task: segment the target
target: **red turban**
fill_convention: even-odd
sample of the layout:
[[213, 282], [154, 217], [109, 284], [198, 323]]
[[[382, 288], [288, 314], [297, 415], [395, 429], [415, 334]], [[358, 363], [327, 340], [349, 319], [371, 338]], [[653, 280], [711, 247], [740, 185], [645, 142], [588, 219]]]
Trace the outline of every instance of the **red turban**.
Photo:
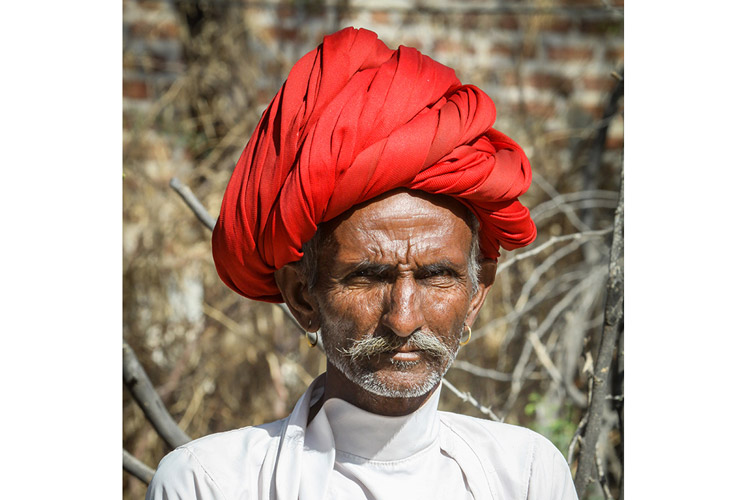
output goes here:
[[220, 277], [230, 288], [249, 298], [271, 302], [283, 301], [274, 279], [274, 271], [301, 258], [301, 245], [313, 237], [319, 224], [333, 218], [360, 203], [399, 187], [452, 196], [470, 208], [480, 221], [480, 248], [485, 258], [497, 259], [500, 246], [509, 250], [529, 244], [537, 234], [528, 210], [517, 199], [531, 184], [531, 169], [526, 155], [512, 139], [492, 128], [496, 117], [495, 105], [485, 93], [473, 85], [462, 85], [453, 70], [406, 46], [392, 51], [370, 30], [347, 28], [325, 37], [321, 45], [300, 59], [291, 70], [289, 77], [263, 114], [229, 181], [212, 239], [214, 260]]

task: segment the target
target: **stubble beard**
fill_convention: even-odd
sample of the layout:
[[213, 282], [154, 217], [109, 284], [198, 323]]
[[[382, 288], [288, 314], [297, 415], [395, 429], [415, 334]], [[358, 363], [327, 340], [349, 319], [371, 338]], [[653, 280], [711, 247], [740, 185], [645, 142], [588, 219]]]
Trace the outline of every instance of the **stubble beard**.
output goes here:
[[[348, 379], [370, 393], [380, 396], [392, 398], [407, 398], [423, 396], [438, 384], [456, 358], [458, 346], [451, 348], [433, 335], [419, 331], [414, 333], [405, 340], [393, 334], [386, 336], [373, 336], [353, 342], [349, 347], [342, 347], [342, 339], [353, 337], [354, 326], [342, 319], [330, 320], [324, 317], [321, 326], [327, 359]], [[406, 343], [421, 350], [428, 359], [428, 373], [419, 383], [403, 386], [396, 386], [379, 377], [377, 372], [369, 369], [367, 361], [373, 357], [393, 351]], [[407, 361], [390, 359], [390, 363], [394, 372], [405, 372], [414, 368], [425, 361]]]

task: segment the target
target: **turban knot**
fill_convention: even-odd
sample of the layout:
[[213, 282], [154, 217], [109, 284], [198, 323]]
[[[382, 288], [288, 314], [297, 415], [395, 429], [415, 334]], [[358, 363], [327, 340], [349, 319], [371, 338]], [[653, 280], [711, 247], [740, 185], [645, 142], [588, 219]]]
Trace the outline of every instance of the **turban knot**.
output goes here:
[[313, 237], [319, 224], [332, 219], [356, 205], [393, 189], [405, 188], [454, 197], [468, 207], [480, 221], [480, 248], [485, 258], [497, 259], [500, 247], [510, 250], [531, 243], [537, 234], [528, 210], [517, 199], [531, 184], [530, 164], [522, 149], [511, 138], [492, 128], [497, 114], [492, 100], [477, 87], [460, 83], [453, 70], [406, 46], [392, 51], [370, 30], [347, 28], [324, 38], [322, 44], [295, 63], [285, 83], [270, 103], [243, 152], [229, 181], [212, 239], [213, 256], [219, 276], [230, 288], [249, 298], [273, 302], [283, 301], [274, 279], [275, 270], [302, 257], [301, 245]]

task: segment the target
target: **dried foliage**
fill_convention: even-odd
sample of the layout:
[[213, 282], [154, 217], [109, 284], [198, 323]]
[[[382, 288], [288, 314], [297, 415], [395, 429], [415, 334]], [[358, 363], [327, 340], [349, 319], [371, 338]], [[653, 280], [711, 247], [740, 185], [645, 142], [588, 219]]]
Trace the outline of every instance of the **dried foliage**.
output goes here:
[[[221, 283], [212, 265], [210, 234], [169, 186], [170, 177], [178, 177], [205, 205], [210, 214], [218, 214], [221, 198], [232, 169], [263, 109], [282, 82], [295, 59], [318, 43], [302, 37], [292, 49], [270, 39], [266, 32], [254, 31], [250, 19], [261, 10], [233, 2], [218, 9], [205, 2], [176, 2], [184, 64], [178, 76], [148, 107], [126, 107], [124, 142], [124, 339], [131, 345], [173, 417], [190, 437], [266, 422], [286, 416], [312, 379], [324, 370], [325, 360], [318, 350], [310, 348], [278, 306], [241, 299]], [[608, 122], [602, 116], [567, 119], [570, 129], [549, 131], [543, 119], [526, 114], [523, 105], [514, 119], [516, 129], [503, 129], [527, 149], [534, 169], [534, 184], [524, 199], [538, 225], [539, 237], [531, 247], [502, 256], [498, 277], [476, 324], [472, 341], [460, 351], [457, 362], [445, 377], [464, 397], [444, 389], [440, 408], [486, 418], [491, 414], [499, 419], [531, 427], [550, 438], [570, 459], [575, 473], [576, 442], [573, 438], [587, 407], [589, 376], [595, 361], [603, 328], [610, 245], [620, 183], [621, 151], [603, 148], [597, 138]], [[611, 377], [599, 435], [599, 460], [608, 484], [606, 489], [590, 485], [591, 497], [620, 496], [622, 472], [622, 339], [620, 335], [609, 373]], [[153, 468], [170, 449], [159, 439], [127, 391], [123, 391], [124, 449]], [[145, 485], [124, 473], [124, 498], [144, 498]], [[544, 21], [528, 16], [523, 27], [530, 38]], [[459, 75], [462, 79], [483, 87], [483, 75]], [[621, 100], [615, 100], [614, 115], [621, 118]], [[518, 68], [524, 64], [524, 52], [518, 52]], [[335, 25], [320, 28], [331, 32]]]

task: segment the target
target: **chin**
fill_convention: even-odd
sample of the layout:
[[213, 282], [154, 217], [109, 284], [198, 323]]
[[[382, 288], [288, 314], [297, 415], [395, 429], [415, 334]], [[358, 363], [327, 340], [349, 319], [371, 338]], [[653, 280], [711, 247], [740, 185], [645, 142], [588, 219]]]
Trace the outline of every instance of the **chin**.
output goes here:
[[428, 367], [421, 373], [417, 366], [419, 362], [392, 361], [390, 369], [382, 369], [375, 371], [367, 370], [360, 366], [353, 366], [348, 363], [334, 363], [339, 370], [352, 382], [373, 395], [391, 398], [410, 398], [423, 396], [431, 391], [438, 384], [450, 365], [449, 362], [444, 369], [433, 367]]
[[423, 396], [428, 393], [440, 382], [441, 377], [438, 373], [434, 372], [427, 378], [418, 383], [396, 384], [390, 381], [383, 381], [378, 375], [373, 373], [365, 375], [358, 380], [352, 380], [367, 391], [378, 396], [393, 398], [410, 398]]

